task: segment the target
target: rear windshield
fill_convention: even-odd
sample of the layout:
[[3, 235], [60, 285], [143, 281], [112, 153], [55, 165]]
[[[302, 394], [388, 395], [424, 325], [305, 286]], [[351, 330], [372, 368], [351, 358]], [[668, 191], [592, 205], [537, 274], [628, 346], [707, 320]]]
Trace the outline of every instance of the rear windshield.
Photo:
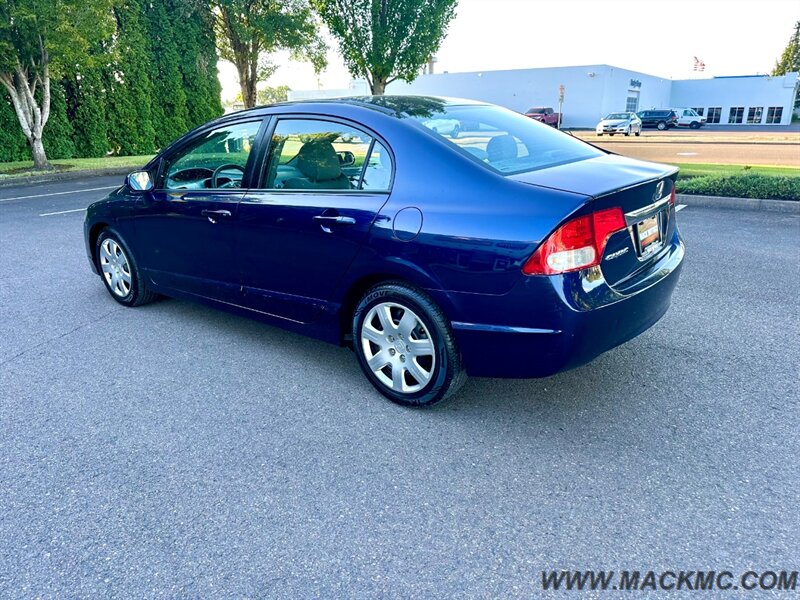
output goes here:
[[603, 155], [602, 151], [567, 134], [507, 109], [495, 106], [477, 105], [449, 105], [441, 103], [436, 106], [429, 106], [423, 115], [420, 111], [412, 112], [409, 116], [486, 167], [504, 175], [517, 174]]

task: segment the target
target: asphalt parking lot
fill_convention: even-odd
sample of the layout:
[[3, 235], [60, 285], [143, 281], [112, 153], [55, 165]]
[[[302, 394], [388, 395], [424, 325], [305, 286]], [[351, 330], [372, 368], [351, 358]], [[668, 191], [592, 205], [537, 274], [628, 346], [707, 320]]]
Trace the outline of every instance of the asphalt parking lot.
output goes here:
[[800, 218], [794, 215], [687, 208], [678, 214], [687, 245], [686, 265], [669, 314], [650, 331], [580, 369], [543, 380], [470, 379], [460, 396], [438, 410], [405, 410], [382, 399], [364, 379], [351, 352], [184, 301], [165, 300], [134, 310], [116, 305], [87, 264], [82, 241], [82, 209], [121, 179], [114, 177], [0, 190], [0, 598], [20, 597], [499, 598], [538, 596], [542, 569], [797, 569], [800, 558], [800, 395], [797, 390], [800, 361]]

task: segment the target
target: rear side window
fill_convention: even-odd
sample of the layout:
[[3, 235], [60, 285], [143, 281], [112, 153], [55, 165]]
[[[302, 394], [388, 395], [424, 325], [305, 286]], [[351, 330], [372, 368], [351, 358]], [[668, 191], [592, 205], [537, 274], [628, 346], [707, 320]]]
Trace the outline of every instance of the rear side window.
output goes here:
[[309, 119], [282, 119], [277, 124], [270, 143], [269, 156], [264, 185], [265, 189], [292, 190], [348, 191], [363, 189], [375, 191], [385, 191], [389, 189], [392, 169], [391, 159], [386, 149], [371, 136], [355, 128], [336, 122]]
[[410, 117], [484, 166], [501, 174], [510, 175], [544, 168], [603, 155], [603, 152], [573, 137], [514, 112], [500, 107], [480, 105], [448, 105], [443, 102], [435, 107], [428, 107], [422, 114], [418, 113]]

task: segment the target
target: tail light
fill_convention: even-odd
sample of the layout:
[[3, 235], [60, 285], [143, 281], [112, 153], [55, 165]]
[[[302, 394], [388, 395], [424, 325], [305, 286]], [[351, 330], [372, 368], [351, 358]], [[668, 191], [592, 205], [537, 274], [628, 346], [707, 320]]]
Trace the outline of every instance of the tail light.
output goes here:
[[545, 240], [523, 266], [522, 272], [527, 275], [551, 275], [584, 269], [598, 265], [602, 257], [607, 240], [612, 234], [625, 228], [626, 224], [621, 208], [617, 207], [602, 210], [570, 220], [555, 231]]
[[676, 197], [675, 188], [673, 185], [670, 196], [669, 200], [669, 204], [674, 207], [676, 201]]

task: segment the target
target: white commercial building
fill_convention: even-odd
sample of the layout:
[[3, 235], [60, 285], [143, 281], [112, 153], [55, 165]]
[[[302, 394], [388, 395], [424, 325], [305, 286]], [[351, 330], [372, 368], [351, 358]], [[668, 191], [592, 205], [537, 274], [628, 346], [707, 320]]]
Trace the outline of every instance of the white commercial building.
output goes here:
[[[396, 81], [387, 88], [388, 94], [408, 94], [468, 98], [494, 103], [521, 112], [535, 106], [558, 108], [560, 86], [564, 85], [563, 127], [592, 127], [608, 113], [618, 111], [635, 111], [654, 108], [693, 108], [708, 118], [709, 123], [744, 125], [751, 124], [790, 124], [798, 83], [798, 73], [774, 77], [763, 75], [681, 80], [672, 80], [607, 65], [581, 66], [456, 73], [424, 74], [411, 83]], [[364, 93], [364, 84], [355, 84], [348, 90], [290, 92], [290, 100], [326, 96], [360, 95]]]

